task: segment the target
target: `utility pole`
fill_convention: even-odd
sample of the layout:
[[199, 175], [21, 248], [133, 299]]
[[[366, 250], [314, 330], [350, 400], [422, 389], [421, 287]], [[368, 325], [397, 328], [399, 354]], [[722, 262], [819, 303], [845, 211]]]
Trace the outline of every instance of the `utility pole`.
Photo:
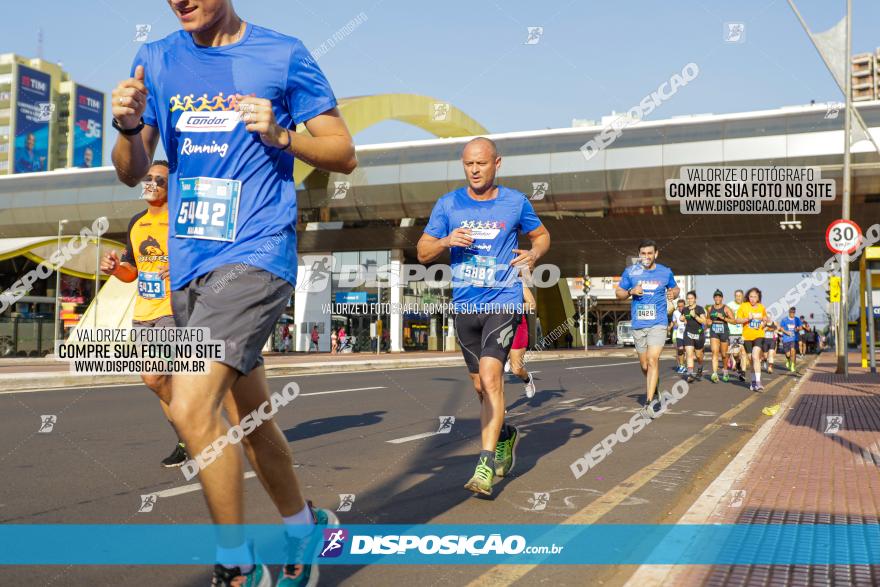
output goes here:
[[[842, 216], [843, 220], [850, 220], [851, 174], [851, 151], [850, 146], [851, 140], [852, 102], [851, 47], [851, 0], [847, 0], [846, 5], [845, 50], [845, 99], [843, 185]], [[847, 337], [848, 321], [847, 307], [849, 278], [849, 255], [845, 252], [840, 256], [841, 272], [841, 300], [839, 306], [839, 310], [837, 334], [837, 374], [848, 375]]]

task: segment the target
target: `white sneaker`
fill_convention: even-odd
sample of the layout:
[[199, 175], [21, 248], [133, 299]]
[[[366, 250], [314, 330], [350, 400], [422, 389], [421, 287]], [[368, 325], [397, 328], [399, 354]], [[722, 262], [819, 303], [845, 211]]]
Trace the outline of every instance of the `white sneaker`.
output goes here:
[[530, 399], [533, 398], [536, 392], [536, 385], [535, 387], [533, 376], [529, 372], [529, 378], [525, 385], [525, 391], [526, 397]]
[[511, 369], [509, 360], [508, 359], [505, 363], [504, 368], [504, 372], [506, 373], [510, 373]]

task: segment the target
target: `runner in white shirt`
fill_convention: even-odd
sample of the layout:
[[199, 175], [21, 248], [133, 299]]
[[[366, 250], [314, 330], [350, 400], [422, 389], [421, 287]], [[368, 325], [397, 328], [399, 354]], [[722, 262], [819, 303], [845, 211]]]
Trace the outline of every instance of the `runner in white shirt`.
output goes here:
[[[737, 369], [740, 381], [745, 381], [745, 373], [748, 369], [748, 357], [744, 350], [742, 343], [742, 325], [735, 323], [728, 323], [729, 337], [729, 344], [728, 351], [734, 360], [733, 368]], [[727, 306], [732, 310], [734, 317], [744, 300], [744, 291], [739, 289], [735, 291], [735, 300], [727, 303]]]
[[677, 373], [682, 374], [687, 372], [687, 368], [685, 362], [685, 346], [684, 348], [685, 336], [684, 338], [686, 324], [680, 319], [684, 315], [685, 307], [685, 301], [679, 298], [676, 308], [673, 313], [669, 327], [672, 332], [672, 337], [676, 348], [678, 365], [676, 369]]

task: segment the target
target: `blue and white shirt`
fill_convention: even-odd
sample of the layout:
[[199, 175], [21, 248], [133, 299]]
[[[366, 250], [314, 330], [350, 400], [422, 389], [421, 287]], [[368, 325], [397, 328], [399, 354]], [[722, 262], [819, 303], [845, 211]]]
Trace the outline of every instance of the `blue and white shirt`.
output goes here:
[[667, 267], [656, 262], [653, 269], [647, 270], [640, 264], [628, 266], [624, 271], [619, 284], [622, 289], [629, 290], [638, 285], [642, 286], [643, 294], [632, 297], [631, 307], [632, 329], [641, 329], [656, 326], [668, 327], [667, 312], [667, 290], [677, 287], [673, 272]]
[[451, 252], [453, 283], [453, 301], [456, 311], [474, 312], [493, 311], [487, 308], [521, 308], [523, 300], [522, 287], [518, 269], [509, 264], [517, 256], [513, 251], [517, 246], [518, 234], [531, 232], [541, 226], [541, 222], [525, 195], [515, 190], [499, 185], [497, 196], [490, 200], [476, 200], [469, 195], [465, 186], [441, 197], [435, 205], [424, 233], [436, 238], [444, 238], [457, 228], [469, 228], [474, 241], [470, 247], [452, 247]]
[[176, 290], [222, 264], [249, 263], [296, 284], [296, 240], [297, 202], [292, 174], [294, 158], [285, 151], [264, 145], [257, 134], [248, 132], [235, 109], [235, 94], [270, 99], [277, 124], [289, 128], [335, 108], [337, 101], [326, 78], [300, 40], [248, 23], [239, 41], [220, 47], [197, 46], [189, 32], [179, 31], [141, 48], [132, 66], [144, 65], [148, 100], [143, 118], [146, 124], [157, 127], [170, 164], [168, 203], [170, 231], [169, 246], [171, 287]]

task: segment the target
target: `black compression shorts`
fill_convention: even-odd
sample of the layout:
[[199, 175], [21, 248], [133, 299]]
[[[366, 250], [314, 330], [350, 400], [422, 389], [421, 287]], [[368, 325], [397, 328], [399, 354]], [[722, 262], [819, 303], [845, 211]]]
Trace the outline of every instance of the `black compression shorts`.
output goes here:
[[470, 373], [479, 373], [479, 362], [482, 357], [492, 357], [498, 359], [503, 365], [508, 357], [516, 329], [521, 319], [521, 314], [485, 314], [460, 314], [455, 316], [454, 322], [456, 335]]

